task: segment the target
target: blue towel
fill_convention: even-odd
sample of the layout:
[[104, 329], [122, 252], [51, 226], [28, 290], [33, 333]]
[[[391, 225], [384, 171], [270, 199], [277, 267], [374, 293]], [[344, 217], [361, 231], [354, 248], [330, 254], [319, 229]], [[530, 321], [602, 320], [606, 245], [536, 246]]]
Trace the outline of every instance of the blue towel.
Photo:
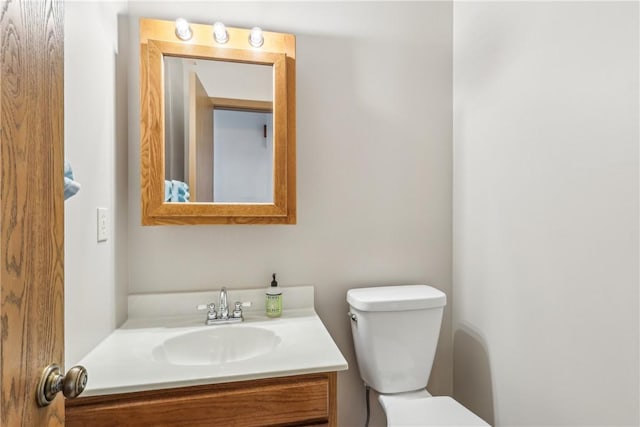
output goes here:
[[81, 186], [78, 182], [74, 180], [73, 172], [71, 166], [69, 162], [65, 160], [64, 165], [64, 199], [66, 200], [76, 194], [80, 190]]
[[167, 202], [171, 201], [172, 184], [171, 181], [165, 180], [165, 194], [164, 201]]
[[190, 197], [189, 188], [188, 184], [181, 181], [171, 180], [170, 185], [170, 197], [167, 193], [167, 182], [165, 182], [165, 200], [168, 196], [171, 199], [165, 201], [178, 202], [189, 202]]

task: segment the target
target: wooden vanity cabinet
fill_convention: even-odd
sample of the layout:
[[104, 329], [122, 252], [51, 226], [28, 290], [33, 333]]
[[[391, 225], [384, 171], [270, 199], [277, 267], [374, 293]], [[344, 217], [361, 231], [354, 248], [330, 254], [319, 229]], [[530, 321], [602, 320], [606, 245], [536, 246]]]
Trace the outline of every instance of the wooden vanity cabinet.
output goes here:
[[328, 372], [293, 376], [146, 391], [85, 397], [65, 401], [66, 427], [135, 426], [300, 426], [316, 425], [337, 426], [337, 372]]

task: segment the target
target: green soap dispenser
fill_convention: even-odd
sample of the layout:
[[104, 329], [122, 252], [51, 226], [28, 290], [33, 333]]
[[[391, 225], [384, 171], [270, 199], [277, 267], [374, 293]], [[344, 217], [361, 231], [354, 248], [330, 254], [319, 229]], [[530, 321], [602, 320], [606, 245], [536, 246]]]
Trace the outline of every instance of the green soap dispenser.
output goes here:
[[282, 313], [282, 290], [278, 287], [278, 283], [276, 280], [276, 273], [273, 273], [271, 284], [266, 293], [266, 315], [269, 317], [280, 317]]

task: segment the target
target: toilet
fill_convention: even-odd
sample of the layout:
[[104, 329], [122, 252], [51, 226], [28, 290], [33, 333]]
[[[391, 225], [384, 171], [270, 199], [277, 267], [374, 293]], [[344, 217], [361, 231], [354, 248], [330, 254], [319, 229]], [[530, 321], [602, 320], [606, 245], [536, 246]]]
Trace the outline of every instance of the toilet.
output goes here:
[[405, 285], [350, 289], [347, 293], [347, 301], [350, 307], [351, 328], [360, 375], [365, 383], [379, 394], [379, 401], [386, 415], [389, 427], [410, 426], [490, 426], [486, 422], [450, 397], [434, 397], [425, 390], [435, 355], [446, 298], [443, 292], [425, 285]]

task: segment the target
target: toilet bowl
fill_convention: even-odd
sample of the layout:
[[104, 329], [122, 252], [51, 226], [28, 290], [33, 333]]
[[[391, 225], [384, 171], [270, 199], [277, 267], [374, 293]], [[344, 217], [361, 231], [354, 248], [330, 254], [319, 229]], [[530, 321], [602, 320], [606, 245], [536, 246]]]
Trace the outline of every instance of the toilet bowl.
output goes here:
[[450, 397], [433, 397], [427, 392], [426, 388], [435, 354], [446, 298], [443, 292], [425, 285], [407, 285], [352, 289], [347, 292], [347, 301], [350, 307], [351, 328], [360, 375], [364, 382], [379, 394], [379, 401], [387, 417], [388, 426], [394, 427], [405, 426], [490, 426], [486, 422]]

